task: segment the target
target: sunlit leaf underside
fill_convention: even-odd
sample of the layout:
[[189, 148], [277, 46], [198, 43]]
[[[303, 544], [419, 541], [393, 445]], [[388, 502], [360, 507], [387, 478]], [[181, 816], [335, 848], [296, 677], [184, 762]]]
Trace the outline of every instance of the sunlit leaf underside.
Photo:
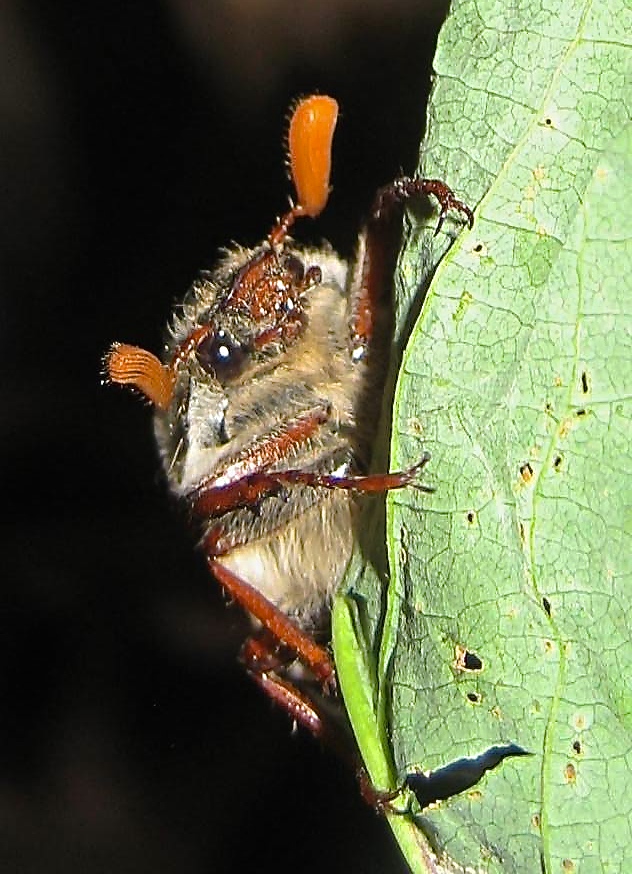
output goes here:
[[[425, 480], [437, 489], [432, 496], [409, 489], [388, 496], [387, 517], [390, 581], [384, 601], [379, 602], [380, 578], [371, 567], [351, 578], [352, 599], [336, 604], [337, 663], [346, 695], [354, 673], [365, 673], [365, 719], [350, 714], [374, 781], [392, 785], [413, 769], [433, 770], [500, 744], [517, 744], [534, 755], [506, 760], [471, 789], [424, 811], [417, 825], [395, 825], [413, 870], [432, 871], [425, 849], [415, 849], [412, 828], [425, 835], [447, 871], [461, 865], [494, 872], [632, 871], [632, 452], [632, 61], [632, 10], [623, 2], [499, 2], [460, 0], [443, 28], [435, 61], [436, 74], [422, 173], [443, 178], [471, 205], [478, 203], [474, 230], [462, 232], [438, 268], [405, 351], [396, 391], [391, 468], [408, 467], [427, 449], [433, 454]], [[398, 303], [400, 326], [417, 291], [429, 233], [409, 223]], [[464, 652], [476, 655], [476, 671], [463, 666]]]

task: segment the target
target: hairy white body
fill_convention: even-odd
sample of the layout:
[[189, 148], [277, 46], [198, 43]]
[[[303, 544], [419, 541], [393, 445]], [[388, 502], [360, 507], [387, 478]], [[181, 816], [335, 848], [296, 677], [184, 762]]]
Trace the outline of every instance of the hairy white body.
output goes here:
[[[289, 345], [279, 343], [264, 354], [252, 354], [236, 374], [222, 381], [193, 355], [179, 368], [173, 401], [168, 411], [156, 411], [155, 430], [170, 487], [179, 498], [191, 498], [206, 484], [216, 488], [227, 487], [251, 473], [297, 470], [340, 475], [364, 471], [377, 414], [375, 406], [368, 417], [366, 407], [370, 371], [364, 356], [350, 348], [350, 326], [354, 315], [356, 279], [345, 262], [330, 250], [289, 248], [289, 255], [302, 263], [304, 271], [317, 266], [321, 279], [301, 295], [300, 304], [304, 317], [301, 335]], [[221, 525], [217, 561], [259, 590], [268, 600], [306, 625], [315, 618], [334, 592], [348, 563], [355, 536], [355, 499], [349, 491], [294, 484], [275, 493], [266, 494], [253, 506], [238, 506], [204, 520], [205, 533]], [[199, 326], [224, 318], [222, 307], [239, 272], [267, 245], [258, 250], [239, 249], [227, 253], [215, 271], [194, 284], [174, 322], [165, 359]], [[306, 429], [304, 439], [287, 441], [282, 454], [272, 451], [290, 430], [316, 413], [322, 418], [317, 428]], [[249, 321], [231, 310], [226, 318], [226, 329], [232, 337], [248, 335]]]

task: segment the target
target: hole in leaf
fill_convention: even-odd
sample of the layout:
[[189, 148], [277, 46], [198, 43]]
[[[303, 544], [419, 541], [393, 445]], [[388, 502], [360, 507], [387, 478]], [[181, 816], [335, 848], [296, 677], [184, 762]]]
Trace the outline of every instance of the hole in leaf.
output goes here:
[[549, 599], [543, 596], [542, 601], [543, 607], [548, 616], [552, 615], [551, 614], [551, 605]]
[[588, 393], [590, 389], [590, 386], [588, 374], [586, 371], [582, 371], [581, 376], [581, 387], [584, 394]]
[[525, 483], [528, 483], [533, 479], [534, 471], [532, 466], [528, 461], [520, 467], [520, 473], [522, 478]]
[[576, 781], [576, 771], [575, 767], [572, 763], [568, 763], [565, 768], [564, 771], [565, 778], [567, 783], [572, 783], [573, 785]]
[[481, 693], [472, 692], [468, 692], [467, 697], [470, 702], [474, 704], [479, 704], [482, 699]]
[[457, 671], [479, 672], [483, 670], [483, 662], [476, 653], [467, 649], [461, 645], [457, 644], [455, 648], [455, 659], [454, 666]]
[[431, 804], [448, 798], [471, 788], [481, 779], [486, 772], [498, 766], [504, 759], [514, 756], [527, 756], [532, 754], [515, 744], [510, 744], [503, 746], [493, 746], [480, 755], [472, 758], [464, 757], [434, 771], [421, 773], [415, 772], [407, 774], [405, 784], [415, 795], [419, 804], [422, 809]]

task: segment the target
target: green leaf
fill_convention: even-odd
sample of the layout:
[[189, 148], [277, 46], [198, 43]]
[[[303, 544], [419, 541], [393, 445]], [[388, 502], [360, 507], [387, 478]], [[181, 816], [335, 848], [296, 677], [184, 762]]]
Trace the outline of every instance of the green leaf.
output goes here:
[[[334, 610], [334, 643], [342, 688], [369, 773], [379, 788], [393, 788], [413, 769], [435, 770], [498, 745], [514, 742], [534, 755], [508, 759], [486, 774], [476, 786], [412, 818], [394, 818], [398, 839], [413, 871], [436, 871], [429, 847], [447, 872], [465, 866], [492, 872], [632, 871], [632, 642], [632, 422], [632, 9], [624, 2], [460, 0], [440, 33], [422, 174], [443, 179], [477, 211], [472, 232], [450, 227], [456, 240], [436, 272], [405, 350], [395, 396], [391, 467], [396, 470], [416, 462], [427, 448], [433, 455], [424, 481], [437, 489], [430, 497], [411, 488], [388, 495], [386, 520], [389, 574], [384, 559], [364, 546], [365, 567], [359, 556]], [[397, 303], [398, 338], [404, 336], [428, 267], [442, 252], [429, 227], [408, 217]], [[463, 670], [465, 650], [482, 659], [482, 670]], [[362, 683], [363, 710], [354, 704], [355, 684]], [[378, 506], [371, 522], [374, 534], [382, 522]]]

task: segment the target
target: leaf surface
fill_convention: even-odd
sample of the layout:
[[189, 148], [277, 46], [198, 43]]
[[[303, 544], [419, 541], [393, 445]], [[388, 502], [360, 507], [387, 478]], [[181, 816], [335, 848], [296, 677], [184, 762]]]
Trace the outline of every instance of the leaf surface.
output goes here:
[[[433, 771], [501, 744], [516, 744], [534, 755], [507, 759], [470, 789], [422, 812], [417, 823], [417, 850], [404, 850], [414, 871], [460, 870], [459, 865], [494, 872], [632, 871], [632, 694], [630, 685], [632, 609], [632, 213], [632, 9], [622, 1], [534, 3], [460, 0], [443, 28], [435, 60], [436, 78], [424, 151], [423, 175], [445, 179], [471, 206], [478, 202], [474, 231], [461, 232], [438, 268], [405, 349], [395, 395], [391, 467], [397, 470], [416, 462], [427, 448], [433, 455], [424, 481], [437, 489], [430, 497], [411, 488], [388, 495], [386, 524], [390, 575], [377, 561], [363, 570], [359, 560], [334, 613], [335, 643], [352, 638], [360, 642], [354, 657], [363, 665], [368, 721], [352, 718], [366, 761], [373, 780], [392, 787], [415, 768]], [[403, 337], [428, 266], [441, 253], [427, 227], [409, 217], [397, 301], [398, 333]], [[346, 696], [351, 661], [336, 657]], [[466, 669], [465, 653], [482, 662], [479, 670]], [[429, 844], [440, 857], [438, 864], [428, 855]]]

